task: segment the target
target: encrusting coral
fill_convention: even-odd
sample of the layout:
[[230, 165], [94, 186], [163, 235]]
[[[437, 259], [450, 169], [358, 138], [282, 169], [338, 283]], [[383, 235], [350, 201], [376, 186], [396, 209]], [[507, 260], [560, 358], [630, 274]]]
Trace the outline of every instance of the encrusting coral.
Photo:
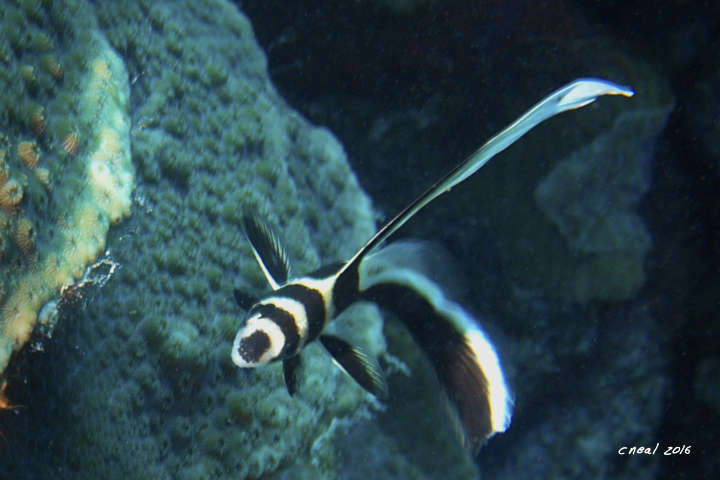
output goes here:
[[34, 227], [31, 222], [24, 218], [22, 218], [17, 221], [16, 230], [16, 239], [18, 247], [26, 256], [34, 249], [35, 233]]
[[24, 165], [30, 168], [35, 168], [38, 164], [40, 160], [40, 157], [37, 151], [37, 143], [27, 141], [23, 141], [18, 144], [17, 151], [18, 156]]
[[15, 179], [10, 179], [0, 186], [0, 209], [2, 209], [9, 213], [14, 213], [17, 206], [23, 198], [23, 190], [20, 184]]
[[[37, 321], [38, 313], [45, 304], [82, 276], [85, 269], [105, 248], [105, 238], [110, 225], [129, 215], [134, 176], [130, 155], [128, 103], [129, 99], [128, 76], [120, 59], [89, 22], [70, 23], [54, 9], [33, 9], [32, 15], [26, 15], [22, 6], [7, 5], [1, 17], [3, 34], [0, 38], [0, 58], [3, 64], [0, 85], [10, 92], [3, 100], [10, 122], [0, 126], [4, 134], [0, 139], [0, 208], [6, 218], [0, 225], [3, 249], [0, 259], [0, 289], [5, 293], [0, 299], [0, 378], [12, 354], [27, 342]], [[87, 146], [79, 156], [77, 136], [68, 137], [64, 126], [69, 122], [78, 125]], [[65, 39], [56, 41], [49, 32], [63, 32]], [[59, 58], [66, 58], [71, 70], [67, 75]], [[64, 46], [66, 51], [52, 51]]]

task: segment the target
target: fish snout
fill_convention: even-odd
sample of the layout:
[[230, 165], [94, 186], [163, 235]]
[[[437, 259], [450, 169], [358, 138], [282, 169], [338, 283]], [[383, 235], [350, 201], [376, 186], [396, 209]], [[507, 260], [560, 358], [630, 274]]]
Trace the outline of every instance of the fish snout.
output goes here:
[[231, 355], [234, 364], [242, 368], [249, 368], [264, 365], [278, 359], [286, 341], [280, 328], [272, 319], [257, 313], [248, 319], [246, 324], [238, 331], [234, 340]]

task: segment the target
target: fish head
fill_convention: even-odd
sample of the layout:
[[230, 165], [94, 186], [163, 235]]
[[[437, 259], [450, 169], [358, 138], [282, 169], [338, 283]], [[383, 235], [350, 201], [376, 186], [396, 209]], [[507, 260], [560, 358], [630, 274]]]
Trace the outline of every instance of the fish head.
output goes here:
[[253, 308], [244, 326], [239, 329], [234, 339], [231, 356], [234, 363], [240, 368], [250, 368], [268, 364], [273, 361], [280, 359], [285, 345], [285, 337], [278, 323], [262, 309]]

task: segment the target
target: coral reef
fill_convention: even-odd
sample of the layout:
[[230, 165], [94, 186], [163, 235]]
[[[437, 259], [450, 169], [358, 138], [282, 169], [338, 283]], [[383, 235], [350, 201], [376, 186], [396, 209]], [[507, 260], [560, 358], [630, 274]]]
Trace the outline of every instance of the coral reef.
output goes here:
[[[69, 20], [74, 11], [33, 2], [21, 2], [4, 6], [1, 21], [3, 34], [0, 38], [0, 84], [7, 94], [2, 97], [2, 109], [6, 114], [1, 125], [0, 190], [2, 253], [0, 257], [0, 375], [6, 367], [12, 353], [20, 349], [29, 339], [43, 305], [59, 294], [61, 288], [80, 278], [86, 268], [105, 248], [106, 234], [110, 226], [129, 214], [134, 171], [130, 159], [129, 91], [127, 74], [121, 61], [90, 22]], [[75, 159], [60, 151], [63, 125], [72, 124], [86, 140], [86, 148]], [[59, 57], [66, 63], [70, 73], [64, 76]]]
[[[44, 323], [53, 324], [60, 317], [52, 339], [38, 339], [27, 378], [44, 384], [42, 397], [28, 398], [33, 410], [26, 420], [24, 454], [4, 462], [5, 473], [84, 478], [342, 478], [344, 466], [363, 454], [348, 436], [378, 430], [371, 418], [383, 407], [339, 371], [318, 345], [305, 348], [298, 393], [292, 399], [286, 392], [279, 363], [251, 371], [240, 371], [230, 363], [230, 343], [245, 314], [233, 301], [234, 287], [255, 296], [264, 293], [265, 281], [241, 232], [242, 212], [253, 209], [277, 228], [298, 274], [348, 256], [374, 232], [374, 214], [348, 165], [342, 147], [326, 129], [313, 127], [284, 103], [268, 80], [265, 55], [258, 49], [248, 20], [225, 0], [157, 3], [158, 2], [76, 2], [58, 14], [75, 31], [85, 28], [94, 33], [74, 42], [104, 45], [101, 34], [122, 58], [129, 74], [130, 98], [132, 157], [137, 173], [132, 217], [110, 231], [106, 248], [112, 256], [113, 270], [98, 273], [103, 280], [83, 279], [83, 288], [68, 291], [78, 302], [57, 311], [57, 303], [43, 309]], [[38, 168], [49, 168], [51, 189], [60, 175], [48, 160], [54, 154], [70, 163], [89, 162], [82, 180], [92, 182], [91, 197], [102, 206], [127, 208], [124, 198], [112, 195], [112, 172], [101, 153], [118, 153], [118, 136], [100, 127], [101, 138], [95, 140], [81, 124], [56, 121], [54, 105], [43, 103], [46, 127], [38, 144], [52, 140], [53, 150], [43, 149]], [[379, 356], [386, 348], [380, 316], [373, 306], [357, 305], [338, 319], [337, 332]], [[78, 68], [58, 54], [62, 75], [42, 66], [28, 73], [28, 83], [71, 82]], [[94, 97], [94, 86], [115, 75], [112, 62], [87, 61], [93, 80], [85, 84], [84, 97]], [[387, 455], [388, 475], [415, 476], [416, 468], [404, 458]], [[70, 218], [89, 229], [98, 217], [86, 208]], [[58, 42], [50, 25], [36, 40], [46, 49]], [[473, 472], [469, 457], [463, 455], [457, 465], [437, 460], [457, 472]], [[32, 217], [37, 232], [35, 245], [44, 249], [43, 223]], [[53, 195], [75, 199], [76, 191], [65, 186]], [[104, 232], [95, 234], [95, 245], [105, 247]], [[122, 216], [106, 215], [104, 226]], [[80, 104], [78, 118], [91, 112]], [[14, 241], [4, 235], [1, 246]]]

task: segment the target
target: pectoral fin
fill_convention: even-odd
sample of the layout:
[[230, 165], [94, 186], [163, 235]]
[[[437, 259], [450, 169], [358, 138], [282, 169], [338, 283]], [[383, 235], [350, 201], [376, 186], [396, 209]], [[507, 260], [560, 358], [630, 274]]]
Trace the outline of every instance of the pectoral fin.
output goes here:
[[284, 359], [282, 364], [283, 366], [283, 373], [285, 382], [289, 395], [293, 396], [297, 389], [297, 369], [300, 364], [300, 354]]
[[358, 348], [351, 345], [338, 337], [326, 334], [319, 337], [320, 341], [325, 348], [331, 355], [336, 366], [353, 378], [362, 388], [376, 396], [382, 398], [387, 395], [387, 384], [383, 373], [379, 365], [376, 360]]
[[246, 236], [251, 245], [255, 257], [273, 290], [277, 290], [282, 285], [287, 282], [290, 274], [290, 265], [288, 257], [278, 238], [264, 223], [254, 216], [248, 215], [243, 216], [243, 224]]

